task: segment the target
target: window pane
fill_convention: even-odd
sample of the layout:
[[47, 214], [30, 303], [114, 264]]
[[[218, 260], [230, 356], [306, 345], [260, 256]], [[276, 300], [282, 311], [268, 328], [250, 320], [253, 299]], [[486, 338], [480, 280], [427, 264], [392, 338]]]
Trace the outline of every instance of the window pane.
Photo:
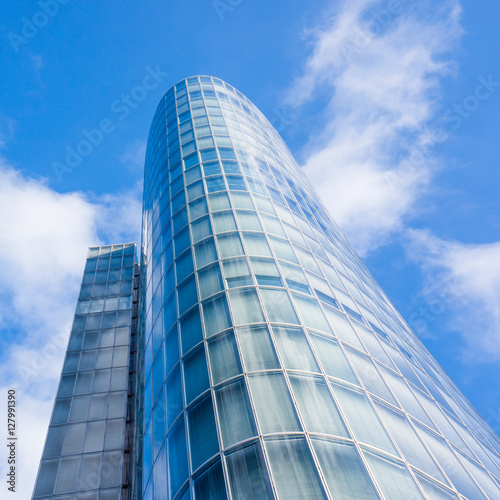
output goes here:
[[247, 262], [245, 258], [238, 259], [234, 259], [228, 260], [223, 261], [223, 267], [224, 273], [228, 287], [230, 288], [253, 284], [253, 281], [250, 273], [250, 269]]
[[229, 315], [229, 311], [225, 295], [223, 294], [208, 301], [203, 304], [203, 309], [205, 332], [206, 337], [209, 337], [232, 326]]
[[367, 461], [384, 496], [388, 500], [401, 500], [402, 498], [410, 500], [419, 500], [424, 498], [418, 489], [408, 470], [402, 462], [391, 458], [384, 454], [362, 449]]
[[[109, 395], [109, 403], [108, 418], [123, 417], [126, 413], [127, 394], [124, 390], [123, 392], [114, 392]], [[93, 396], [93, 400], [92, 403], [94, 403], [94, 398], [102, 398], [100, 404], [104, 404], [103, 412], [105, 416], [106, 411], [105, 402], [105, 395], [100, 395], [98, 396]], [[91, 407], [91, 413], [92, 411], [92, 405]], [[90, 416], [92, 418], [92, 412]]]
[[229, 231], [233, 231], [237, 229], [235, 220], [232, 212], [220, 212], [213, 215], [213, 219], [214, 231], [218, 233]]
[[[230, 209], [230, 204], [228, 195], [224, 191], [224, 193], [213, 194], [209, 196], [210, 211], [213, 212], [220, 210]], [[220, 186], [225, 189], [222, 185]]]
[[436, 458], [439, 463], [443, 466], [444, 471], [457, 489], [459, 493], [469, 498], [484, 498], [484, 496], [479, 490], [477, 486], [473, 481], [461, 463], [444, 440], [428, 431], [421, 426], [417, 426], [418, 433], [424, 442]]
[[177, 234], [174, 239], [175, 249], [175, 253], [176, 257], [178, 256], [185, 250], [189, 247], [191, 243], [190, 238], [189, 228], [187, 227]]
[[312, 441], [314, 449], [318, 457], [319, 462], [332, 497], [336, 499], [349, 500], [375, 500], [380, 498], [358, 453], [354, 446], [350, 443], [322, 440], [313, 437]]
[[270, 249], [264, 234], [254, 233], [243, 233], [244, 240], [248, 255], [272, 256]]
[[208, 213], [208, 208], [207, 203], [205, 197], [203, 197], [198, 199], [189, 205], [190, 219], [192, 221]]
[[398, 454], [369, 401], [365, 393], [361, 390], [351, 389], [336, 383], [330, 383], [333, 388], [347, 421], [351, 427], [354, 435], [357, 439], [371, 445], [389, 452], [397, 456]]
[[202, 300], [222, 290], [223, 287], [222, 279], [218, 263], [214, 265], [209, 267], [198, 273], [199, 284], [200, 292], [200, 296]]
[[166, 362], [165, 372], [167, 375], [180, 358], [179, 351], [179, 345], [178, 332], [175, 326], [167, 333], [165, 341], [165, 358]]
[[363, 341], [366, 346], [368, 351], [374, 358], [388, 366], [394, 369], [394, 365], [387, 354], [383, 349], [380, 343], [377, 339], [375, 335], [372, 331], [356, 322], [353, 322], [353, 326], [359, 338]]
[[192, 233], [193, 239], [193, 244], [211, 235], [212, 233], [209, 217], [204, 217], [191, 224]]
[[274, 374], [256, 375], [249, 376], [249, 382], [258, 419], [263, 434], [264, 433], [295, 431], [300, 431], [300, 426], [293, 403], [284, 379], [283, 375], [279, 373]]
[[82, 449], [83, 445], [86, 426], [84, 422], [83, 424], [79, 424], [67, 426], [64, 444], [62, 451], [62, 454], [65, 455], [77, 454], [82, 453]]
[[299, 409], [308, 431], [334, 435], [345, 437], [349, 437], [347, 430], [343, 422], [336, 405], [331, 395], [325, 382], [322, 378], [299, 376], [291, 375], [290, 380], [297, 402]]
[[197, 306], [196, 309], [192, 311], [180, 321], [182, 351], [184, 355], [187, 352], [198, 343], [203, 340], [203, 335], [201, 325], [200, 313]]
[[495, 498], [500, 492], [500, 486], [493, 481], [491, 477], [486, 470], [479, 466], [471, 459], [459, 450], [457, 454], [460, 458], [468, 471], [476, 480], [481, 486], [482, 490], [491, 498]]
[[226, 500], [227, 498], [222, 469], [220, 461], [219, 461], [194, 481], [194, 491], [196, 500]]
[[317, 301], [296, 294], [292, 294], [296, 307], [305, 326], [327, 332], [331, 331], [327, 323], [324, 315]]
[[255, 211], [236, 211], [239, 226], [241, 230], [252, 230], [261, 231], [262, 228], [257, 215]]
[[262, 214], [261, 217], [263, 221], [265, 228], [266, 232], [271, 233], [273, 233], [284, 237], [286, 236], [281, 224], [277, 218]]
[[241, 368], [239, 356], [233, 332], [231, 331], [207, 342], [210, 361], [213, 384], [215, 385], [242, 372]]
[[186, 443], [186, 437], [184, 423], [184, 419], [181, 419], [177, 425], [170, 433], [167, 439], [168, 453], [169, 460], [168, 460], [170, 484], [170, 493], [173, 498], [188, 476], [188, 469]]
[[297, 439], [284, 439], [266, 440], [265, 445], [269, 458], [270, 466], [274, 479], [279, 498], [301, 498], [311, 500], [327, 498], [322, 486], [305, 439], [299, 438]]
[[205, 265], [217, 260], [217, 255], [213, 238], [210, 238], [195, 246], [195, 250], [196, 264], [198, 269], [205, 266]]
[[92, 392], [96, 393], [101, 392], [108, 392], [109, 390], [110, 379], [111, 371], [109, 370], [100, 370], [95, 372], [95, 377], [93, 383], [93, 387]]
[[[187, 187], [187, 193], [188, 201], [191, 201], [195, 199], [204, 194], [204, 190], [202, 181], [199, 181], [194, 183]], [[191, 204], [192, 207], [195, 204]]]
[[308, 269], [319, 274], [321, 273], [311, 253], [300, 248], [301, 247], [294, 246], [296, 254], [298, 255], [301, 264], [303, 268]]
[[394, 393], [404, 409], [411, 415], [435, 430], [435, 427], [431, 420], [418, 401], [413, 393], [406, 384], [404, 380], [386, 369], [382, 369], [381, 371], [385, 380]]
[[351, 364], [356, 370], [360, 379], [368, 391], [395, 405], [398, 405], [396, 401], [370, 358], [350, 349], [346, 349], [347, 355], [351, 359]]
[[298, 263], [297, 259], [290, 244], [287, 240], [271, 237], [269, 239], [271, 243], [272, 247], [277, 258], [282, 259], [293, 262]]
[[169, 428], [184, 407], [183, 402], [181, 377], [179, 364], [177, 365], [168, 378], [166, 382], [166, 395], [167, 417], [167, 428]]
[[274, 259], [254, 258], [251, 258], [251, 262], [254, 273], [256, 275], [279, 277], [279, 272], [275, 261]]
[[[124, 419], [116, 419], [112, 420], [108, 420], [106, 427], [104, 449], [107, 450], [121, 449], [123, 445], [122, 441], [124, 433], [123, 422], [124, 424]], [[163, 431], [163, 437], [164, 435], [164, 429]]]
[[218, 442], [211, 396], [205, 398], [188, 412], [189, 431], [192, 468], [194, 471], [203, 463], [219, 451]]
[[293, 328], [273, 327], [273, 332], [275, 336], [276, 342], [283, 361], [284, 367], [290, 369], [296, 369], [316, 372], [320, 371], [303, 330], [300, 328]]
[[235, 325], [242, 325], [250, 323], [256, 323], [265, 321], [257, 293], [254, 289], [246, 289], [242, 290], [231, 290], [229, 293], [229, 299], [234, 320]]
[[61, 451], [65, 433], [65, 426], [59, 427], [50, 427], [48, 433], [46, 444], [43, 454], [43, 458], [52, 458], [54, 457], [59, 458], [61, 454]]
[[240, 255], [244, 255], [243, 247], [241, 241], [240, 237], [238, 233], [233, 233], [217, 237], [217, 243], [219, 251], [221, 258], [231, 257]]
[[83, 396], [81, 397], [74, 397], [70, 415], [70, 422], [82, 421], [87, 420], [87, 417], [90, 404], [90, 396]]
[[266, 327], [254, 327], [250, 328], [239, 328], [236, 330], [246, 371], [263, 370], [274, 369], [279, 368], [278, 359], [268, 331]]
[[251, 262], [254, 273], [256, 275], [257, 281], [260, 285], [277, 286], [283, 286], [282, 280], [281, 280], [276, 263], [274, 259], [267, 259], [257, 258], [253, 257], [255, 258], [251, 258]]
[[99, 485], [99, 475], [95, 473], [100, 470], [101, 466], [101, 453], [97, 453], [95, 454], [87, 454], [82, 457], [82, 461], [80, 473], [80, 481], [78, 486], [78, 490], [80, 491], [88, 489], [93, 489]]
[[202, 346], [184, 360], [184, 368], [185, 390], [187, 405], [189, 403], [203, 392], [210, 387], [208, 376], [208, 372], [204, 347]]
[[[207, 188], [208, 193], [212, 193], [214, 192], [226, 190], [223, 176], [216, 176], [210, 178], [206, 180]], [[210, 201], [211, 211], [216, 210], [221, 208], [218, 203], [212, 203], [212, 198]], [[225, 208], [227, 207], [222, 207]]]
[[79, 469], [80, 465], [80, 456], [76, 457], [69, 457], [61, 459], [61, 463], [59, 469], [58, 477], [55, 489], [55, 493], [67, 493], [76, 491], [76, 485], [78, 478]]
[[70, 410], [71, 398], [66, 399], [57, 399], [55, 405], [51, 423], [53, 425], [57, 424], [66, 423], [68, 419], [69, 411]]
[[95, 422], [89, 422], [87, 426], [87, 430], [85, 439], [84, 453], [93, 452], [97, 452], [103, 449], [103, 444], [105, 425], [105, 421], [99, 421]]
[[[165, 444], [161, 449], [157, 459], [156, 460], [153, 472], [153, 477], [155, 488], [157, 492], [162, 492], [163, 496], [167, 495], [168, 489], [167, 459], [167, 445]], [[103, 496], [102, 492], [100, 492], [100, 500], [101, 500]], [[116, 500], [110, 496], [109, 500]], [[115, 498], [120, 498], [117, 494]]]
[[179, 315], [181, 315], [194, 305], [198, 300], [195, 278], [193, 277], [188, 280], [188, 281], [178, 288]]
[[444, 483], [448, 484], [442, 473], [438, 469], [434, 461], [405, 416], [401, 413], [394, 411], [385, 405], [377, 404], [377, 408], [390, 433], [396, 442], [408, 462]]
[[53, 492], [59, 461], [55, 460], [56, 461], [45, 461], [41, 463], [38, 478], [36, 485], [35, 494], [36, 496], [51, 495]]
[[267, 470], [260, 445], [256, 443], [228, 455], [226, 458], [230, 482], [230, 487], [233, 498], [238, 499], [246, 498], [254, 500], [270, 500], [274, 499]]
[[284, 275], [288, 285], [291, 289], [299, 291], [310, 294], [308, 283], [302, 270], [300, 267], [285, 263], [280, 261], [280, 266]]
[[458, 498], [456, 494], [440, 485], [434, 482], [427, 477], [422, 474], [415, 472], [418, 482], [426, 495], [428, 496], [428, 498], [440, 500], [457, 500]]
[[335, 335], [340, 339], [354, 346], [363, 351], [365, 350], [358, 338], [349, 322], [344, 314], [340, 313], [329, 307], [325, 307], [326, 314]]
[[326, 374], [330, 376], [334, 377], [359, 385], [358, 381], [347, 360], [339, 344], [336, 340], [327, 338], [312, 334], [309, 335], [313, 346]]
[[245, 179], [241, 176], [237, 176], [231, 175], [232, 176], [227, 176], [226, 178], [228, 185], [230, 191], [236, 190], [240, 190], [244, 191], [247, 190], [244, 180]]
[[239, 380], [221, 388], [216, 391], [216, 399], [223, 444], [226, 448], [240, 441], [247, 439], [256, 434], [256, 430], [246, 387], [243, 379]]
[[299, 321], [286, 290], [265, 289], [260, 289], [262, 299], [270, 322], [277, 322], [284, 323], [299, 324]]
[[232, 192], [231, 194], [231, 198], [233, 201], [233, 206], [236, 208], [247, 208], [254, 209], [250, 194], [244, 193], [236, 193]]

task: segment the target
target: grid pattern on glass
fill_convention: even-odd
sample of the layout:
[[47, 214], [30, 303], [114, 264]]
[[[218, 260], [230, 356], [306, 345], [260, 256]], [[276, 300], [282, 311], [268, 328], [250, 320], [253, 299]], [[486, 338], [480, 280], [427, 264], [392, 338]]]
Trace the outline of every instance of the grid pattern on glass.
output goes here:
[[[287, 457], [311, 498], [335, 497], [340, 490], [345, 498], [407, 497], [428, 499], [430, 490], [466, 495], [472, 490], [488, 497], [500, 478], [500, 441], [440, 368], [389, 301], [324, 208], [279, 135], [255, 106], [231, 85], [212, 77], [192, 77], [178, 83], [162, 98], [151, 127], [146, 156], [143, 222], [144, 276], [145, 406], [144, 497], [155, 496], [155, 479], [163, 466], [159, 458], [162, 442], [176, 443], [168, 460], [181, 469], [170, 492], [172, 498], [191, 486], [196, 499], [201, 484], [212, 498], [236, 497], [243, 484], [261, 491], [264, 499], [284, 495], [289, 481], [279, 461]], [[347, 468], [344, 477], [332, 478], [332, 466], [354, 467], [362, 481], [353, 487]], [[422, 428], [443, 442], [443, 447], [431, 446], [421, 435]], [[464, 469], [460, 479], [452, 471], [454, 461]], [[167, 417], [165, 423], [155, 421], [155, 408]], [[199, 440], [199, 426], [206, 428], [205, 440]], [[412, 440], [411, 446], [400, 437], [407, 434]], [[316, 418], [327, 411], [329, 419]]]
[[64, 364], [33, 497], [39, 499], [74, 498], [75, 493], [80, 498], [97, 498], [97, 493], [102, 498], [121, 499], [124, 473], [124, 449], [128, 447], [126, 443], [127, 396], [129, 383], [129, 361], [131, 348], [132, 304], [135, 244], [90, 247]]

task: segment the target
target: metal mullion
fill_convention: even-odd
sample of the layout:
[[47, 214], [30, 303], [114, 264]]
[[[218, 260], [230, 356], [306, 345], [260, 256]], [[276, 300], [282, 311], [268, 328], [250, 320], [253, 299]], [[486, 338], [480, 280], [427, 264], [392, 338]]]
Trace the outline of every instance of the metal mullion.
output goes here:
[[[346, 427], [350, 436], [348, 439], [352, 441], [371, 479], [373, 484], [382, 499], [384, 498], [374, 477], [371, 472], [365, 459], [361, 452], [361, 449], [347, 419], [337, 399], [335, 394], [330, 385], [328, 377], [312, 343], [309, 338], [309, 332], [307, 332], [306, 336], [310, 347], [320, 368], [322, 376], [329, 392], [336, 406], [343, 423]], [[337, 340], [339, 346], [341, 342]], [[345, 355], [345, 352], [341, 351]]]

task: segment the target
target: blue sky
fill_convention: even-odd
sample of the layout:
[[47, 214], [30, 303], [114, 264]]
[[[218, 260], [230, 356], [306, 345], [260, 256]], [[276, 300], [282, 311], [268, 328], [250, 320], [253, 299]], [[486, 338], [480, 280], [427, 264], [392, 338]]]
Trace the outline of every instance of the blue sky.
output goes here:
[[[178, 80], [194, 74], [209, 74], [226, 80], [247, 95], [276, 126], [315, 185], [326, 204], [387, 294], [457, 385], [498, 432], [500, 428], [500, 233], [499, 170], [500, 82], [498, 21], [500, 5], [492, 0], [398, 1], [203, 0], [158, 2], [129, 0], [85, 3], [74, 0], [3, 2], [0, 35], [0, 268], [3, 278], [0, 293], [0, 317], [3, 333], [0, 342], [0, 393], [15, 384], [19, 392], [19, 416], [24, 447], [20, 458], [25, 477], [17, 498], [29, 497], [53, 401], [87, 247], [95, 244], [137, 240], [139, 233], [143, 153], [150, 122], [160, 97]], [[68, 148], [77, 149], [87, 134], [96, 142], [75, 168], [60, 170], [67, 162]]]

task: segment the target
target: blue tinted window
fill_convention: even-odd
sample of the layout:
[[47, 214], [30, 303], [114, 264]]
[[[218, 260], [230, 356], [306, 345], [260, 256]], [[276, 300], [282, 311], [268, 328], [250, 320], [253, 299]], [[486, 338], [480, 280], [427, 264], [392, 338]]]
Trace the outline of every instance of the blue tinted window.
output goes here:
[[200, 342], [203, 338], [200, 315], [198, 307], [180, 320], [181, 331], [181, 336], [182, 352], [185, 353], [189, 351], [193, 347]]
[[185, 312], [198, 301], [197, 291], [196, 284], [194, 277], [193, 277], [178, 288], [179, 315], [181, 315]]
[[182, 419], [171, 432], [167, 439], [169, 463], [170, 491], [172, 498], [180, 487], [188, 477], [188, 465], [187, 460], [186, 437], [184, 424], [184, 420]]
[[180, 370], [180, 366], [178, 364], [176, 367], [167, 379], [166, 384], [166, 395], [167, 417], [167, 429], [171, 426], [184, 407], [182, 393], [182, 387]]
[[188, 411], [188, 417], [190, 441], [191, 461], [193, 470], [197, 469], [199, 466], [219, 451], [219, 450], [212, 400], [210, 395]]
[[187, 227], [176, 235], [174, 238], [175, 250], [176, 257], [178, 256], [191, 245], [190, 239], [189, 228]]
[[191, 249], [190, 249], [181, 256], [176, 260], [176, 265], [177, 283], [181, 282], [190, 274], [194, 271], [194, 267], [193, 262]]
[[190, 354], [187, 358], [184, 359], [184, 372], [185, 388], [186, 401], [187, 405], [207, 389], [209, 388], [209, 382], [205, 350], [202, 343], [200, 348], [196, 349], [194, 353]]
[[168, 374], [180, 358], [179, 351], [179, 344], [177, 328], [175, 326], [167, 333], [165, 340], [165, 373]]

